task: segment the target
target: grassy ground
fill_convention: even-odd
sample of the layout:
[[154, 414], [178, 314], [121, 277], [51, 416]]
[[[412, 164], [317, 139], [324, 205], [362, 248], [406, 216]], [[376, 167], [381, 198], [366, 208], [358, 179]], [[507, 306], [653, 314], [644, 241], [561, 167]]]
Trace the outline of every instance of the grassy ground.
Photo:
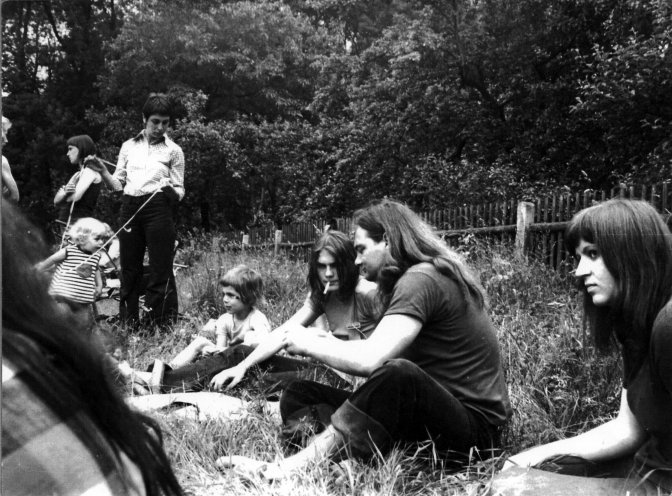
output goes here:
[[[490, 296], [491, 314], [498, 332], [514, 415], [504, 434], [506, 452], [514, 453], [526, 447], [577, 433], [601, 422], [617, 410], [620, 390], [620, 365], [615, 356], [597, 357], [584, 334], [580, 302], [570, 280], [533, 261], [519, 262], [505, 249], [472, 243], [459, 248], [478, 273]], [[165, 432], [166, 447], [183, 487], [192, 495], [322, 495], [486, 495], [487, 483], [500, 460], [481, 461], [475, 452], [471, 465], [458, 473], [450, 472], [431, 444], [393, 450], [389, 455], [366, 462], [352, 461], [347, 463], [321, 462], [287, 480], [271, 485], [246, 481], [215, 468], [215, 459], [226, 454], [242, 454], [269, 461], [284, 454], [278, 438], [280, 428], [277, 416], [265, 412], [261, 405], [264, 399], [248, 397], [252, 401], [246, 418], [200, 422], [193, 420], [160, 418]], [[192, 239], [178, 255], [178, 261], [189, 266], [178, 274], [182, 318], [171, 332], [140, 337], [117, 334], [108, 338], [108, 346], [121, 348], [123, 357], [139, 368], [146, 368], [155, 357], [169, 358], [187, 344], [205, 322], [222, 311], [216, 292], [216, 281], [221, 274], [236, 264], [244, 263], [260, 271], [265, 281], [267, 302], [262, 308], [274, 326], [282, 323], [300, 306], [306, 294], [305, 283], [306, 267], [299, 255], [275, 257], [268, 253], [213, 249], [208, 239]]]

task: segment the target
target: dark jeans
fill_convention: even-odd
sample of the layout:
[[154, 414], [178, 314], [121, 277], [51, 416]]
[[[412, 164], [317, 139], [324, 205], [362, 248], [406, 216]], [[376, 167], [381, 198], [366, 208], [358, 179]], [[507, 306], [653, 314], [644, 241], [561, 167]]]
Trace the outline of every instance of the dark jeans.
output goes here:
[[146, 317], [151, 323], [162, 324], [176, 318], [178, 311], [178, 301], [173, 269], [176, 233], [173, 218], [173, 204], [164, 193], [159, 192], [141, 210], [137, 211], [151, 195], [136, 197], [123, 195], [120, 217], [120, 221], [122, 225], [138, 211], [134, 219], [119, 233], [121, 274], [120, 301], [120, 317], [123, 324], [137, 325], [139, 317], [139, 299], [143, 285], [143, 260], [146, 249], [149, 257], [149, 271], [145, 294], [145, 305], [149, 310]]
[[[347, 383], [331, 370], [324, 366], [306, 360], [302, 360], [281, 356], [273, 356], [259, 364], [248, 372], [248, 377], [244, 384], [247, 388], [264, 395], [272, 396], [289, 383], [298, 379], [321, 379], [344, 387]], [[236, 345], [216, 354], [202, 358], [191, 364], [175, 369], [166, 368], [163, 378], [161, 391], [165, 393], [176, 391], [199, 391], [206, 388], [213, 376], [222, 371], [238, 364], [252, 352], [254, 348], [244, 345]]]
[[409, 442], [433, 440], [438, 450], [450, 450], [452, 459], [461, 462], [467, 458], [472, 447], [480, 448], [482, 457], [489, 457], [494, 449], [499, 447], [499, 428], [489, 424], [477, 414], [466, 407], [447, 390], [416, 365], [408, 360], [394, 359], [388, 361], [373, 373], [365, 383], [353, 393], [306, 381], [295, 382], [288, 385], [281, 396], [280, 409], [283, 423], [289, 424], [306, 416], [307, 409], [313, 409], [313, 416], [317, 414], [317, 420], [324, 422], [325, 412], [333, 411], [330, 420], [335, 429], [342, 435], [353, 455], [368, 456], [379, 451], [385, 454], [397, 441]]

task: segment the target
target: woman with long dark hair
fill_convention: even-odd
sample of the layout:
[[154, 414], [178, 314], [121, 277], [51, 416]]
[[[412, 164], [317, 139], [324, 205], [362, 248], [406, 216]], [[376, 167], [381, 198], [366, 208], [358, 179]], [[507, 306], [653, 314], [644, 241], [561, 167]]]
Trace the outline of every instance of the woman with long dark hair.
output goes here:
[[566, 243], [569, 249], [575, 252], [578, 263], [576, 274], [585, 297], [584, 305], [598, 349], [605, 350], [616, 342], [623, 356], [624, 372], [620, 409], [617, 416], [608, 422], [580, 435], [536, 447], [509, 458], [509, 465], [531, 466], [575, 475], [621, 477], [629, 479], [642, 487], [655, 486], [652, 492], [672, 490], [672, 373], [672, 234], [655, 209], [644, 201], [615, 199], [584, 209], [573, 217], [567, 230]]
[[129, 409], [112, 384], [103, 354], [86, 336], [85, 323], [57, 305], [47, 292], [48, 282], [35, 271], [34, 264], [44, 256], [46, 248], [36, 234], [38, 230], [32, 226], [4, 199], [2, 208], [2, 494], [23, 495], [47, 494], [156, 495], [181, 495], [182, 491], [162, 447], [160, 429], [152, 420]]

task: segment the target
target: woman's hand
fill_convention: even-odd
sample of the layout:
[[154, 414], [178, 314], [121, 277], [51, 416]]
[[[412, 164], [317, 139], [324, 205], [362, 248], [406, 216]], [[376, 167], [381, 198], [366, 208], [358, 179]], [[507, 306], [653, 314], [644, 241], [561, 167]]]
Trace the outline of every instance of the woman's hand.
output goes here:
[[550, 457], [558, 454], [559, 453], [551, 452], [545, 448], [549, 445], [543, 445], [524, 451], [508, 458], [503, 466], [502, 471], [506, 470], [512, 467], [518, 466], [526, 469], [538, 465]]
[[215, 375], [209, 383], [211, 389], [218, 391], [223, 390], [226, 383], [226, 389], [230, 389], [237, 385], [243, 378], [247, 370], [242, 364], [236, 366], [225, 370]]

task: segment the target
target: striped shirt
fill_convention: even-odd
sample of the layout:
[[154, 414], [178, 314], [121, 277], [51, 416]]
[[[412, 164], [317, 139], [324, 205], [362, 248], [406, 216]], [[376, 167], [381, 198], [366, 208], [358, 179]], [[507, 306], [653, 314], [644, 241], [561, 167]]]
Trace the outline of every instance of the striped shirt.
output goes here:
[[74, 302], [81, 303], [93, 303], [95, 300], [95, 295], [96, 281], [95, 277], [101, 255], [101, 251], [94, 254], [84, 252], [78, 247], [74, 245], [69, 245], [65, 248], [66, 252], [66, 257], [58, 266], [54, 274], [49, 291], [50, 294], [62, 297]]
[[[35, 372], [17, 368], [3, 348], [2, 376], [2, 474], [0, 491], [3, 495], [16, 496], [50, 495], [55, 496], [106, 496], [129, 495], [140, 496], [145, 494], [144, 480], [139, 469], [124, 452], [117, 452], [90, 418], [83, 410], [59, 411], [49, 407], [40, 397], [40, 392], [45, 387], [33, 379]], [[48, 375], [49, 380], [55, 376]]]
[[112, 177], [115, 190], [123, 190], [124, 194], [131, 196], [141, 196], [153, 193], [168, 184], [175, 190], [181, 200], [184, 195], [184, 177], [185, 163], [183, 151], [177, 144], [164, 135], [163, 140], [155, 143], [150, 144], [143, 131], [133, 138], [123, 143], [120, 151], [116, 170]]

